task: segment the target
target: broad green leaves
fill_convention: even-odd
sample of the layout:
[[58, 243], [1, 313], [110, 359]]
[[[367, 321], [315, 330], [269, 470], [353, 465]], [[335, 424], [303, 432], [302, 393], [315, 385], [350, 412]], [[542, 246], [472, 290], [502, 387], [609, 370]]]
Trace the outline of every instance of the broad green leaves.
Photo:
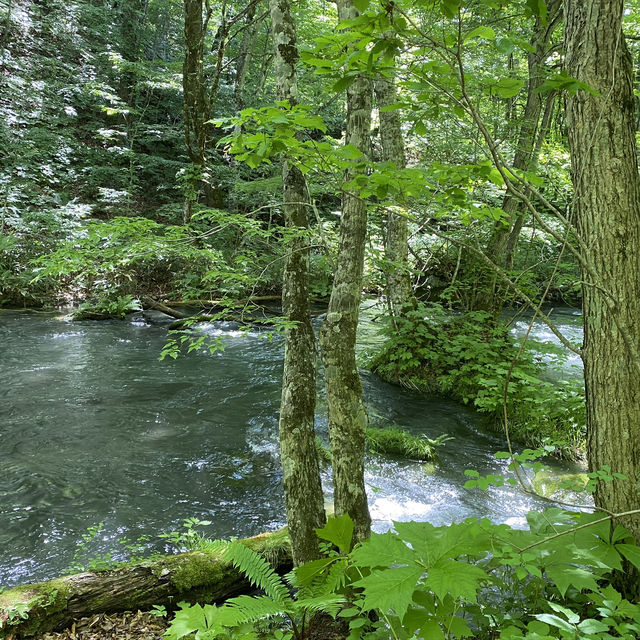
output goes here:
[[406, 613], [418, 581], [424, 572], [423, 568], [414, 564], [410, 566], [373, 571], [370, 575], [355, 582], [354, 586], [362, 588], [364, 596], [363, 609], [368, 610], [379, 610], [386, 614], [392, 609], [401, 619]]
[[220, 140], [220, 145], [226, 145], [226, 150], [253, 169], [263, 163], [270, 163], [275, 159], [286, 158], [297, 163], [304, 174], [308, 171], [313, 163], [311, 159], [316, 153], [313, 141], [300, 139], [303, 133], [313, 130], [325, 132], [326, 128], [322, 118], [312, 113], [311, 107], [303, 105], [292, 106], [286, 101], [280, 101], [275, 106], [258, 109], [252, 108], [243, 110], [238, 118], [224, 118], [213, 120], [212, 124], [234, 131]]
[[360, 566], [370, 568], [397, 565], [405, 565], [413, 563], [415, 554], [399, 537], [391, 532], [380, 534], [373, 533], [370, 540], [366, 544], [358, 546], [353, 552], [352, 557], [354, 561]]
[[480, 568], [469, 563], [446, 559], [437, 562], [429, 571], [424, 585], [432, 590], [441, 601], [448, 595], [454, 598], [470, 602], [475, 601], [477, 592], [481, 585], [487, 581], [487, 574]]
[[564, 68], [562, 71], [548, 77], [543, 84], [536, 90], [541, 93], [548, 93], [552, 91], [566, 91], [571, 96], [575, 95], [578, 91], [586, 91], [595, 96], [600, 96], [599, 92], [594, 89], [587, 84], [569, 76]]
[[547, 15], [548, 11], [547, 6], [545, 0], [526, 0], [526, 5], [531, 14], [535, 16], [540, 18], [540, 21], [544, 24], [546, 24]]
[[573, 513], [554, 508], [528, 514], [529, 529], [521, 530], [472, 519], [440, 528], [427, 523], [394, 523], [395, 531], [374, 535], [349, 552], [354, 528], [348, 516], [333, 519], [317, 533], [340, 550], [331, 550], [328, 556], [297, 568], [286, 578], [297, 591], [291, 593], [263, 559], [236, 542], [229, 547], [235, 563], [254, 584], [263, 586], [267, 595], [234, 597], [219, 607], [181, 604], [166, 637], [175, 640], [194, 633], [196, 638], [254, 638], [255, 621], [287, 617], [297, 626], [319, 611], [348, 621], [351, 639], [372, 640], [389, 637], [389, 629], [398, 640], [419, 637], [448, 640], [480, 635], [499, 636], [501, 640], [603, 640], [614, 637], [635, 638], [639, 630], [640, 606], [625, 601], [614, 588], [605, 584], [607, 573], [619, 565], [619, 553], [635, 562], [638, 558], [637, 546], [618, 543], [614, 559], [607, 538], [609, 521], [595, 514]]
[[353, 521], [346, 514], [337, 518], [330, 518], [324, 528], [316, 530], [318, 537], [333, 544], [344, 553], [350, 552], [354, 528]]

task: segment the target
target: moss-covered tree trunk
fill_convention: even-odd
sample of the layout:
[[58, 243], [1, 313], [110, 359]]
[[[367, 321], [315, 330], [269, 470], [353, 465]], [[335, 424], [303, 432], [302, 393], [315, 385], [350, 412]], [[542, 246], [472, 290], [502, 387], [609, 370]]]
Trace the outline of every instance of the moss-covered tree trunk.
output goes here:
[[[321, 556], [315, 529], [323, 526], [325, 522], [324, 501], [315, 438], [316, 374], [316, 342], [309, 309], [309, 258], [307, 186], [304, 176], [295, 165], [285, 160], [283, 164], [284, 210], [287, 227], [291, 233], [286, 249], [282, 296], [283, 316], [296, 324], [285, 329], [285, 349], [283, 383], [279, 425], [286, 512], [295, 563], [302, 564]], [[289, 0], [269, 0], [275, 55], [275, 76], [280, 100], [288, 100], [292, 107], [298, 103], [296, 67], [298, 53], [295, 24]]]
[[[362, 386], [356, 362], [355, 349], [356, 335], [361, 297], [364, 254], [367, 220], [366, 204], [357, 194], [345, 191], [343, 195], [337, 263], [327, 315], [322, 327], [320, 337], [323, 363], [325, 371], [334, 490], [334, 507], [337, 517], [348, 512], [355, 525], [354, 536], [356, 541], [368, 538], [370, 531], [370, 519], [364, 482], [364, 447], [367, 416], [362, 399]], [[346, 142], [366, 154], [369, 148], [372, 96], [371, 80], [359, 75], [347, 90], [347, 109]], [[338, 14], [341, 21], [355, 18], [358, 13], [351, 0], [337, 0]]]
[[[408, 218], [390, 211], [387, 216], [386, 241], [385, 248], [387, 291], [392, 314], [396, 316], [401, 315], [403, 309], [415, 301], [411, 283], [408, 256]], [[395, 76], [388, 78], [380, 77], [373, 83], [379, 110], [380, 130], [383, 160], [394, 164], [397, 169], [404, 169], [406, 165], [405, 149], [399, 110], [384, 110], [397, 102]]]
[[[622, 31], [623, 0], [565, 0], [566, 73], [597, 91], [598, 96], [581, 89], [567, 100], [567, 124], [571, 154], [574, 191], [574, 215], [583, 255], [584, 371], [586, 389], [588, 454], [590, 469], [597, 470], [606, 466], [626, 476], [626, 480], [599, 484], [595, 497], [596, 505], [617, 513], [640, 508], [640, 295], [640, 186], [636, 153], [632, 62]], [[640, 544], [640, 517], [632, 516], [621, 520]]]

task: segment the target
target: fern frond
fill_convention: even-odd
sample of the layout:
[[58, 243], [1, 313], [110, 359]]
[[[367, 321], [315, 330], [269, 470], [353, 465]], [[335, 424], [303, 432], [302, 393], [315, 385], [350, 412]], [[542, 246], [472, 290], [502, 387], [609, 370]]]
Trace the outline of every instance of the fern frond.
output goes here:
[[204, 537], [200, 537], [193, 545], [192, 550], [199, 551], [224, 552], [229, 544], [229, 540], [222, 540], [218, 539], [212, 540]]
[[[297, 599], [315, 598], [332, 594], [339, 593], [345, 584], [347, 579], [345, 573], [348, 566], [348, 561], [344, 558], [337, 558], [333, 557], [322, 561], [314, 561], [306, 564], [301, 567], [296, 568], [297, 588], [298, 588]], [[301, 569], [303, 573], [298, 573]]]
[[272, 618], [286, 613], [286, 608], [282, 602], [277, 602], [266, 596], [251, 596], [243, 595], [228, 600], [223, 606], [218, 609], [217, 616], [217, 621], [227, 627], [231, 627], [247, 623], [251, 623], [261, 619]]
[[299, 600], [296, 603], [296, 609], [308, 612], [308, 614], [325, 613], [335, 618], [340, 609], [348, 602], [344, 596], [333, 594]]
[[330, 594], [339, 592], [345, 585], [347, 580], [346, 571], [348, 564], [347, 560], [343, 558], [338, 560], [330, 569], [324, 584], [324, 593]]
[[265, 559], [254, 551], [238, 542], [232, 542], [224, 553], [223, 558], [229, 561], [245, 575], [252, 585], [262, 590], [268, 597], [277, 602], [283, 602], [291, 599], [290, 593], [281, 577], [277, 575], [273, 569]]

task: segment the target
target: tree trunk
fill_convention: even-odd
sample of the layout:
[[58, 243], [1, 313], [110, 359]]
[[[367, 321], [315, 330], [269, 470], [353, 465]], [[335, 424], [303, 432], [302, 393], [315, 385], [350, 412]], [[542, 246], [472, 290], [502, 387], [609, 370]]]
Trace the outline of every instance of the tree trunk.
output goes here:
[[[527, 60], [529, 77], [525, 109], [512, 165], [514, 169], [521, 171], [534, 171], [537, 164], [537, 156], [539, 133], [543, 104], [543, 96], [538, 90], [544, 82], [546, 74], [545, 63], [549, 53], [549, 44], [554, 31], [562, 16], [562, 0], [551, 0], [547, 5], [548, 12], [546, 22], [537, 17], [530, 43], [534, 50], [528, 53]], [[497, 222], [484, 252], [499, 266], [505, 268], [510, 261], [507, 253], [511, 235], [511, 246], [515, 248], [522, 222], [520, 211], [521, 203], [509, 193], [503, 200], [502, 209], [507, 214], [506, 222]], [[474, 308], [497, 315], [501, 312], [502, 306], [497, 285], [498, 280], [496, 274], [489, 274], [488, 278], [481, 281], [482, 286]]]
[[[249, 585], [236, 569], [220, 559], [220, 552], [203, 550], [145, 560], [113, 570], [81, 573], [44, 582], [15, 587], [0, 593], [0, 636], [19, 637], [41, 636], [46, 631], [67, 627], [76, 619], [100, 613], [116, 613], [131, 610], [148, 610], [154, 605], [164, 605], [171, 610], [181, 601], [208, 603], [222, 600], [248, 589]], [[285, 529], [244, 540], [243, 543], [264, 556], [277, 569], [286, 569], [291, 563], [289, 541]]]
[[[334, 492], [334, 509], [337, 516], [348, 513], [354, 523], [354, 541], [363, 540], [370, 535], [370, 519], [364, 482], [364, 447], [367, 416], [362, 399], [362, 387], [355, 356], [355, 345], [361, 295], [364, 254], [367, 222], [366, 204], [358, 195], [344, 191], [343, 196], [338, 255], [332, 291], [326, 318], [322, 326], [320, 338], [325, 375], [329, 418], [329, 429], [332, 457]], [[346, 142], [366, 153], [369, 149], [372, 95], [371, 81], [359, 75], [347, 90], [347, 109]], [[351, 0], [337, 0], [338, 16], [341, 21], [357, 17], [358, 13]]]
[[[542, 146], [550, 130], [552, 118], [556, 101], [557, 93], [554, 91], [549, 94], [547, 100], [541, 122], [539, 128], [533, 156], [533, 161], [531, 169], [535, 169]], [[508, 270], [512, 270], [514, 261], [516, 248], [520, 233], [524, 225], [525, 217], [524, 213], [518, 208], [515, 221], [511, 230], [506, 244], [505, 267]]]
[[[324, 500], [315, 437], [316, 373], [316, 342], [309, 309], [309, 255], [307, 190], [305, 178], [296, 166], [285, 160], [283, 164], [284, 210], [287, 227], [293, 234], [286, 247], [287, 253], [284, 268], [282, 298], [283, 316], [296, 324], [285, 329], [285, 350], [282, 394], [279, 425], [286, 512], [292, 544], [294, 563], [298, 565], [319, 558], [320, 552], [315, 530], [325, 525]], [[275, 56], [275, 72], [279, 100], [288, 100], [292, 107], [298, 100], [296, 67], [298, 56], [295, 22], [292, 15], [289, 0], [269, 0]]]
[[[408, 256], [408, 219], [404, 216], [391, 212], [387, 216], [387, 234], [385, 247], [387, 292], [393, 317], [402, 315], [402, 310], [415, 301], [411, 283]], [[387, 78], [379, 77], [375, 82], [374, 87], [379, 109], [379, 113], [383, 160], [394, 164], [397, 169], [404, 169], [406, 165], [405, 149], [400, 120], [399, 110], [386, 111], [383, 109], [397, 103], [395, 77]]]
[[184, 14], [185, 56], [183, 66], [183, 82], [185, 138], [187, 153], [192, 164], [191, 171], [185, 183], [186, 190], [183, 217], [185, 224], [191, 219], [193, 203], [197, 201], [200, 184], [204, 176], [206, 139], [207, 128], [205, 123], [208, 116], [208, 103], [204, 83], [204, 42], [209, 12], [206, 21], [203, 15], [203, 0], [184, 0]]
[[[621, 27], [623, 0], [566, 0], [566, 67], [569, 76], [587, 84], [600, 95], [581, 90], [568, 98], [567, 119], [574, 189], [574, 215], [583, 251], [583, 304], [585, 330], [583, 352], [587, 410], [587, 446], [590, 470], [598, 470], [607, 466], [614, 472], [625, 474], [626, 480], [598, 484], [595, 496], [596, 505], [616, 513], [639, 508], [640, 504], [640, 363], [638, 357], [640, 334], [639, 258], [640, 254], [640, 186], [636, 153], [632, 64]], [[640, 544], [640, 517], [631, 516], [620, 519]]]
[[252, 48], [255, 40], [260, 20], [255, 19], [256, 10], [260, 0], [257, 0], [249, 5], [245, 18], [245, 25], [243, 29], [242, 38], [238, 55], [236, 61], [234, 88], [234, 98], [236, 107], [236, 111], [240, 112], [245, 107], [244, 92], [244, 87], [247, 65], [251, 57]]

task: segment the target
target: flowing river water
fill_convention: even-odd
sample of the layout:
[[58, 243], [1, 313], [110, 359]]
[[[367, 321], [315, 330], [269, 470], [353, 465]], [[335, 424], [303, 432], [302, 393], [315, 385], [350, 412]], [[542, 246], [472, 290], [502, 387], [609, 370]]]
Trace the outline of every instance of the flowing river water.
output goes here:
[[[226, 325], [210, 326], [204, 330], [225, 340], [225, 351], [212, 354], [201, 352], [159, 362], [158, 357], [167, 337], [167, 321], [155, 313], [138, 314], [124, 321], [72, 322], [63, 314], [0, 313], [0, 587], [46, 579], [68, 572], [87, 528], [103, 523], [99, 534], [84, 544], [89, 557], [122, 547], [117, 540], [150, 536], [156, 549], [163, 549], [158, 533], [179, 529], [184, 518], [195, 517], [213, 522], [205, 530], [210, 537], [248, 536], [281, 526], [285, 519], [278, 451], [277, 422], [283, 347], [281, 337], [269, 340], [259, 332], [241, 333]], [[436, 465], [368, 455], [365, 474], [374, 526], [384, 530], [395, 520], [426, 520], [441, 525], [473, 516], [519, 525], [528, 510], [549, 505], [513, 488], [491, 488], [485, 492], [464, 490], [464, 469], [477, 469], [481, 474], [505, 472], [506, 462], [493, 458], [493, 452], [505, 448], [503, 437], [483, 431], [473, 410], [436, 397], [428, 397], [392, 386], [363, 371], [364, 397], [375, 424], [395, 424], [432, 438], [445, 433], [454, 438], [442, 448]], [[374, 310], [363, 312], [358, 349], [368, 351], [381, 341]], [[555, 321], [569, 338], [580, 343], [581, 319], [575, 309], [554, 310]], [[581, 376], [579, 361], [569, 358], [560, 369], [550, 369], [550, 376]], [[325, 402], [319, 380], [318, 429], [326, 435]], [[540, 341], [555, 341], [553, 334], [537, 323], [532, 334]], [[514, 333], [523, 334], [526, 322], [514, 323]], [[324, 483], [330, 500], [330, 477], [325, 472]], [[558, 472], [574, 470], [565, 465], [555, 465]]]

